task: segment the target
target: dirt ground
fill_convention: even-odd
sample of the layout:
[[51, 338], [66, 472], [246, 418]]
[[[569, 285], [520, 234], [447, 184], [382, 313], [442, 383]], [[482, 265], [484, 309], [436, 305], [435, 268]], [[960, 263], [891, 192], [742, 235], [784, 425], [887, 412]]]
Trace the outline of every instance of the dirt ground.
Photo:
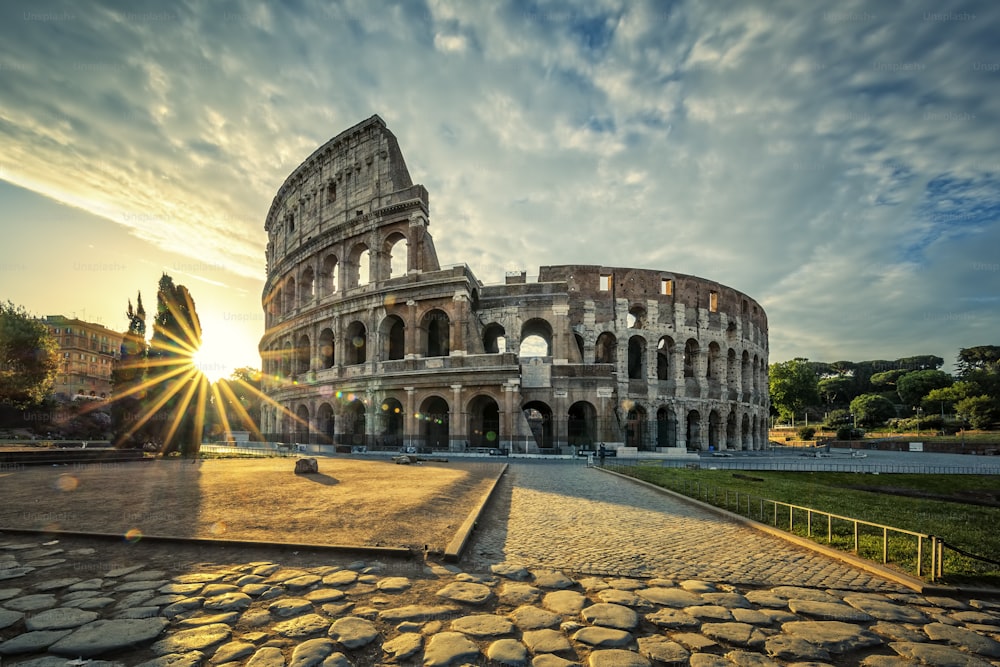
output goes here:
[[144, 535], [255, 540], [284, 543], [443, 549], [476, 504], [482, 499], [502, 466], [496, 463], [458, 462], [397, 465], [388, 460], [318, 459], [320, 475], [294, 475], [295, 458], [210, 460], [194, 463], [175, 460], [26, 468], [0, 472], [0, 528], [65, 530], [121, 534], [134, 540]]

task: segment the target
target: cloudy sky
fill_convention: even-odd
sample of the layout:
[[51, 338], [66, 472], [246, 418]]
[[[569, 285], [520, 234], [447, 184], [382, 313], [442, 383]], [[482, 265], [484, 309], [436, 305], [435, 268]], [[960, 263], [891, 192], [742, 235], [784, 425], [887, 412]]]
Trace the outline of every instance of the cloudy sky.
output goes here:
[[917, 354], [942, 355], [949, 370], [959, 348], [1000, 341], [1000, 3], [923, 1], [901, 3], [703, 2], [472, 2], [433, 0], [382, 4], [366, 0], [265, 3], [5, 2], [0, 9], [0, 295], [36, 313], [74, 315], [123, 330], [125, 302], [141, 290], [150, 306], [163, 270], [192, 290], [218, 370], [260, 363], [255, 347], [264, 328], [259, 296], [264, 276], [265, 214], [282, 180], [322, 142], [376, 113], [398, 138], [412, 177], [431, 192], [431, 228], [442, 264], [467, 263], [484, 283], [502, 282], [504, 271], [575, 262], [660, 269], [708, 277], [741, 290], [763, 303], [770, 320], [771, 363], [802, 355], [816, 361], [890, 359]]

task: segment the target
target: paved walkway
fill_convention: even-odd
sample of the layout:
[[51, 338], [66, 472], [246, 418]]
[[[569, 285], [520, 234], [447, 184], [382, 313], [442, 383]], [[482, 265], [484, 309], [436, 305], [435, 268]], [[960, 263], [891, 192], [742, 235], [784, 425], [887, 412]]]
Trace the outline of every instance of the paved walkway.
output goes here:
[[277, 548], [254, 550], [189, 545], [127, 544], [77, 538], [52, 539], [0, 534], [0, 656], [3, 666], [40, 667], [195, 667], [202, 664], [259, 667], [356, 667], [385, 664], [442, 667], [477, 664], [531, 667], [780, 666], [896, 667], [921, 664], [974, 667], [1000, 666], [1000, 600], [918, 595], [629, 482], [581, 465], [515, 462], [462, 567], [418, 561], [381, 563]]
[[535, 463], [511, 462], [491, 517], [484, 524], [468, 553], [469, 567], [484, 567], [493, 563], [556, 567], [579, 573], [627, 576], [656, 576], [762, 586], [782, 584], [850, 590], [905, 590], [895, 583], [853, 568], [833, 559], [723, 519], [716, 514], [622, 478], [581, 464], [542, 461]]

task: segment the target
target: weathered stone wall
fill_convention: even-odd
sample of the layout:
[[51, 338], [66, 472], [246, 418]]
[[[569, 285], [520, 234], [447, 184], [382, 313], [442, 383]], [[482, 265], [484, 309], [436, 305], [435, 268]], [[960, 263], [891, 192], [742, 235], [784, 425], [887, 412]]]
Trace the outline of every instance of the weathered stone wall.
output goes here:
[[541, 266], [537, 282], [526, 283], [523, 272], [510, 276], [503, 285], [483, 285], [467, 265], [440, 269], [430, 233], [427, 191], [412, 183], [395, 138], [376, 116], [340, 134], [315, 152], [282, 185], [268, 214], [268, 274], [262, 298], [268, 326], [260, 345], [267, 393], [281, 408], [265, 407], [261, 428], [270, 439], [391, 447], [502, 447], [517, 451], [562, 451], [604, 443], [649, 451], [662, 448], [753, 449], [765, 445], [768, 410], [766, 315], [757, 302], [734, 289], [694, 276], [647, 269], [582, 265]]

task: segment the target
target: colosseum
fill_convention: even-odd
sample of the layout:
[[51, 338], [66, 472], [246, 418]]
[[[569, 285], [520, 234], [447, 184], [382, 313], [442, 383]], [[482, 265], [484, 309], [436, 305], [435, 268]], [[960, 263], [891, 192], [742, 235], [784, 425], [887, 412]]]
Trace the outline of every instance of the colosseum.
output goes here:
[[267, 275], [262, 297], [266, 326], [260, 345], [264, 374], [263, 390], [275, 405], [263, 407], [261, 429], [268, 440], [413, 451], [572, 454], [604, 445], [622, 455], [649, 456], [760, 448], [768, 441], [767, 315], [748, 295], [706, 279], [660, 270], [590, 265], [542, 266], [531, 281], [523, 270], [506, 273], [504, 284], [484, 284], [465, 263], [441, 267], [430, 232], [429, 197], [425, 187], [413, 184], [397, 140], [376, 115], [336, 136], [311, 154], [281, 185], [267, 215]]

